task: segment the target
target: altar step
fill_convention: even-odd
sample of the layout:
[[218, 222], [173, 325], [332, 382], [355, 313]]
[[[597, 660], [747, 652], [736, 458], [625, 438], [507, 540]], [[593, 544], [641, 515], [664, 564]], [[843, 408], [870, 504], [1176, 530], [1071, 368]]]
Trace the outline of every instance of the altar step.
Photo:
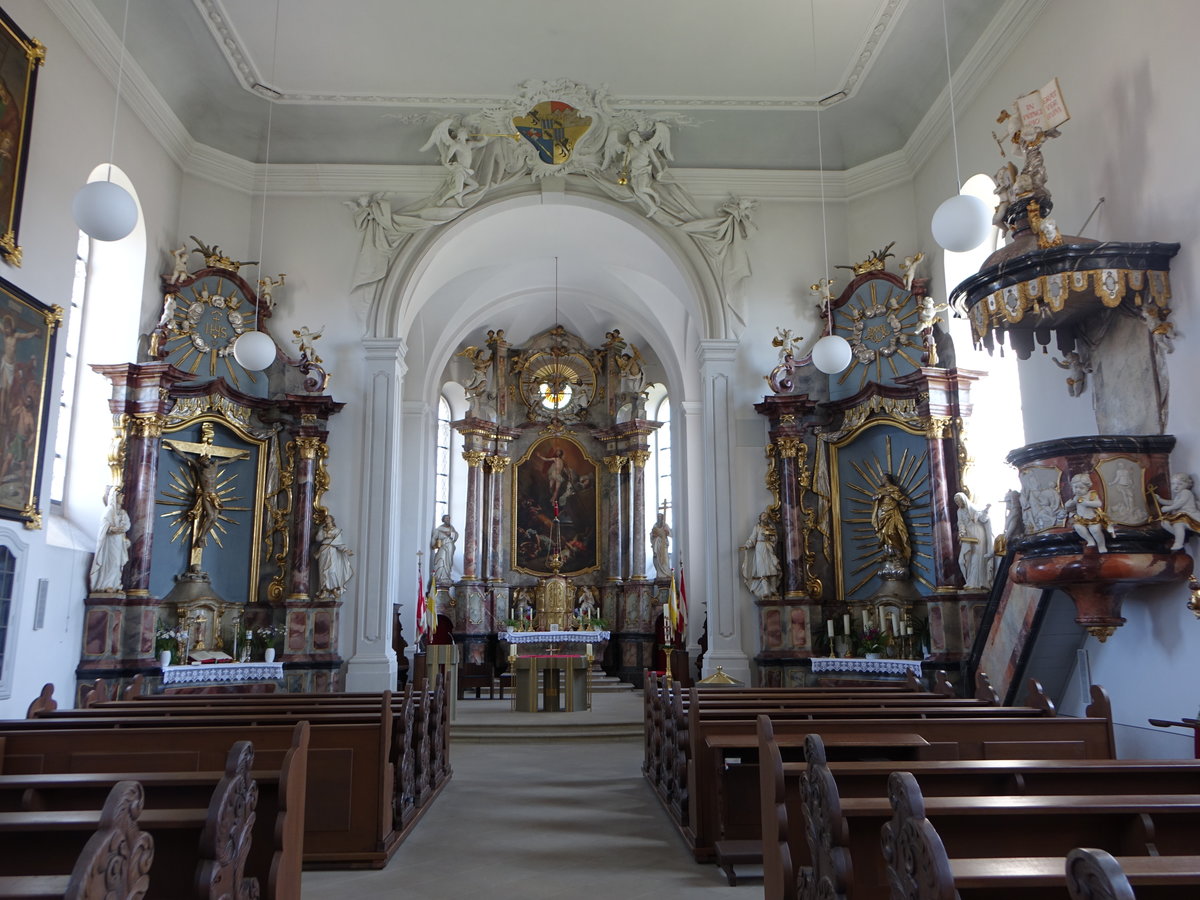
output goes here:
[[591, 669], [589, 674], [590, 688], [593, 693], [610, 692], [628, 692], [636, 690], [634, 684], [622, 681], [619, 677], [605, 674], [600, 667], [596, 666]]

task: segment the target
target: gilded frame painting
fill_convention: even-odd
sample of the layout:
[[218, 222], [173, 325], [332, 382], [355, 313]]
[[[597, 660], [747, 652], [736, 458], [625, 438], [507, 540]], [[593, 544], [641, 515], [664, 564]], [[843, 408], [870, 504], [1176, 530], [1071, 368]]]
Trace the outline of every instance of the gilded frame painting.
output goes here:
[[11, 265], [21, 266], [22, 250], [19, 244], [19, 229], [29, 151], [33, 109], [38, 70], [45, 60], [45, 46], [30, 37], [0, 8], [0, 258]]
[[21, 520], [31, 529], [40, 528], [40, 496], [53, 374], [53, 364], [57, 332], [62, 323], [62, 308], [55, 305], [47, 306], [0, 277], [0, 517]]
[[575, 440], [565, 436], [545, 437], [532, 445], [516, 465], [513, 480], [513, 502], [512, 557], [514, 569], [526, 574], [548, 576], [553, 572], [551, 557], [555, 549], [559, 550], [561, 575], [570, 576], [596, 570], [599, 565], [599, 527], [598, 490], [599, 466]]

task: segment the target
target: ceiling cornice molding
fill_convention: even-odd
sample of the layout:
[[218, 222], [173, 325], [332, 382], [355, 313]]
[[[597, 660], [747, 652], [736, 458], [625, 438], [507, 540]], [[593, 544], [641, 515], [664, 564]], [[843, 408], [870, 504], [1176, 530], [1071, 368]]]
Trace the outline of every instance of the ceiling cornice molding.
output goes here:
[[913, 176], [907, 157], [902, 151], [896, 151], [843, 172], [846, 200], [853, 201], [874, 193], [899, 185], [911, 183]]
[[[225, 0], [191, 0], [242, 89], [257, 97], [266, 97], [276, 103], [294, 105], [342, 105], [400, 107], [444, 111], [477, 110], [507, 103], [512, 97], [505, 95], [435, 95], [419, 96], [395, 94], [303, 93], [286, 90], [278, 84], [269, 84], [270, 94], [254, 88], [266, 84], [265, 76], [259, 71], [225, 8]], [[629, 95], [612, 101], [615, 108], [640, 111], [767, 110], [793, 111], [819, 109], [825, 95], [844, 94], [843, 102], [856, 94], [878, 58], [910, 0], [880, 0], [874, 21], [864, 32], [861, 42], [839, 80], [820, 96], [787, 98], [663, 96]]]
[[[146, 127], [177, 165], [185, 169], [196, 143], [135, 60], [126, 53], [124, 60], [121, 93], [121, 101]], [[115, 33], [90, 0], [46, 0], [47, 7], [59, 20], [84, 53], [115, 88], [121, 64], [122, 47], [119, 36]], [[120, 164], [120, 153], [115, 163]], [[121, 143], [118, 135], [118, 152]]]
[[[976, 98], [1040, 16], [1050, 0], [1007, 0], [953, 75], [956, 108], [964, 109]], [[951, 133], [949, 90], [948, 84], [919, 122], [902, 150], [911, 172], [915, 175]]]

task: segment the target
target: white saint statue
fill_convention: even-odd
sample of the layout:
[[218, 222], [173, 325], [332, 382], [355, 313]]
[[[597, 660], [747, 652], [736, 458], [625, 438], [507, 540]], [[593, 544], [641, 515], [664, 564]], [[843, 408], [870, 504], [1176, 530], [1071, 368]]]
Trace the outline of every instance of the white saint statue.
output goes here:
[[653, 563], [655, 568], [657, 578], [664, 579], [669, 579], [671, 575], [669, 555], [669, 543], [671, 535], [671, 530], [665, 519], [665, 512], [659, 512], [656, 522], [650, 531], [650, 539]]
[[113, 486], [109, 491], [105, 512], [98, 535], [97, 547], [90, 572], [90, 585], [92, 592], [118, 592], [123, 589], [122, 576], [123, 568], [128, 563], [130, 543], [127, 533], [131, 526], [130, 518], [121, 503], [122, 491]]
[[449, 584], [453, 582], [452, 566], [456, 545], [459, 535], [451, 523], [450, 516], [446, 514], [441, 517], [441, 524], [434, 529], [431, 539], [431, 567], [436, 583], [441, 584]]
[[781, 570], [775, 546], [776, 532], [771, 523], [769, 513], [763, 512], [748, 539], [739, 549], [746, 553], [741, 562], [741, 573], [746, 586], [756, 597], [763, 599], [778, 595]]
[[318, 569], [319, 586], [318, 597], [325, 598], [336, 598], [344, 592], [347, 583], [354, 573], [350, 561], [353, 551], [346, 547], [342, 538], [342, 530], [336, 524], [333, 515], [327, 515], [317, 535], [318, 545], [315, 552]]
[[960, 540], [959, 565], [964, 579], [964, 588], [991, 588], [994, 554], [992, 530], [988, 513], [991, 504], [980, 509], [972, 504], [965, 493], [955, 493], [953, 500], [958, 507], [958, 533]]

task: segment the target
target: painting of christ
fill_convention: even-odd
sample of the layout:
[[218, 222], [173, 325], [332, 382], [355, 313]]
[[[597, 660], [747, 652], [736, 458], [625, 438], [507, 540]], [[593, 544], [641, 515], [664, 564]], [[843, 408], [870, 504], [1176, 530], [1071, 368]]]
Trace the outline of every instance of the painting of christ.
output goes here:
[[559, 557], [561, 575], [576, 575], [598, 568], [598, 510], [597, 499], [598, 465], [577, 442], [567, 437], [548, 437], [534, 444], [517, 463], [513, 481], [513, 568], [526, 574], [549, 575], [553, 570], [552, 556]]
[[61, 308], [47, 307], [4, 279], [0, 279], [0, 516], [24, 520], [35, 528], [39, 519], [41, 473], [45, 450], [46, 414], [49, 397], [55, 333], [61, 322]]

